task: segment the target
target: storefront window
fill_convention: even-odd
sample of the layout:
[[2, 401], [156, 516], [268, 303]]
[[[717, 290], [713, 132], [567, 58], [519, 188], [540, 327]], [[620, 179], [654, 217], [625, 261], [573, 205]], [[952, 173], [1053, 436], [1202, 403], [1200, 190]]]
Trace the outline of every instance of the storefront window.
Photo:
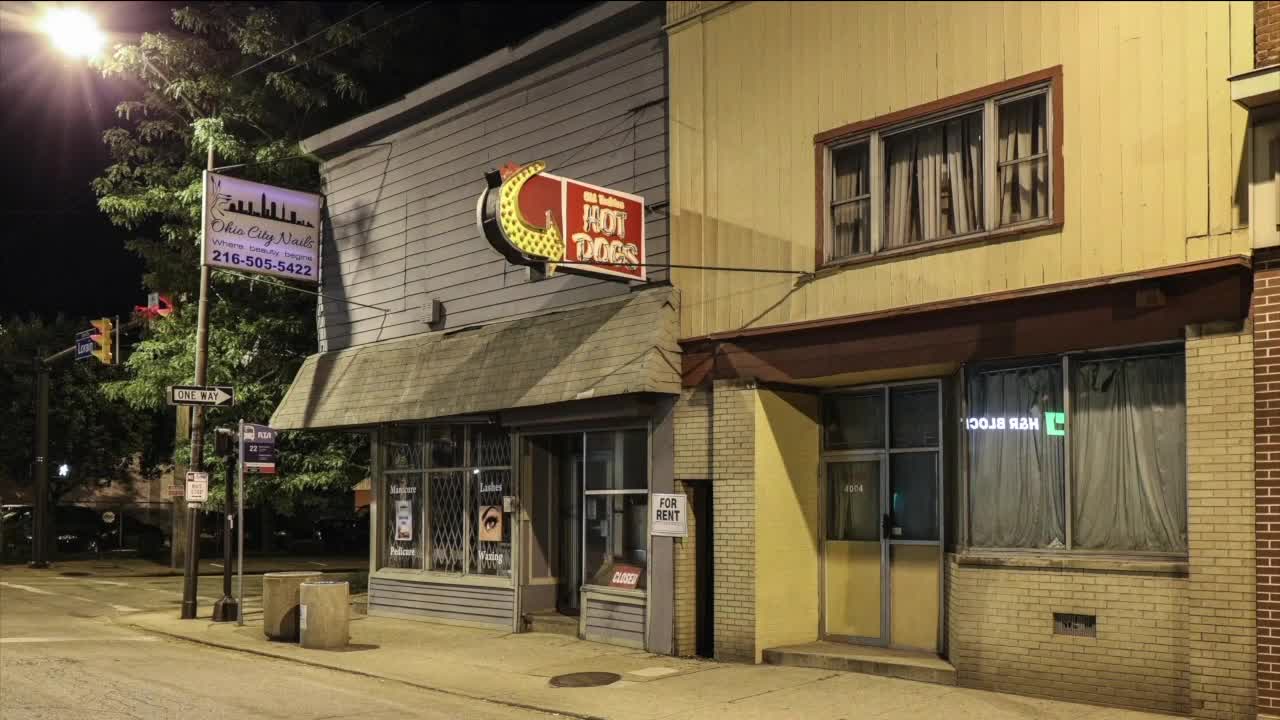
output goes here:
[[1086, 549], [1114, 550], [1185, 551], [1187, 546], [1185, 364], [1181, 355], [1084, 361], [1073, 366], [1071, 415], [1073, 546]]
[[632, 430], [586, 433], [584, 519], [584, 579], [587, 584], [629, 589], [642, 589], [646, 587], [648, 535], [648, 454], [646, 430]]
[[977, 372], [968, 379], [969, 416], [962, 421], [969, 440], [969, 478], [970, 544], [977, 547], [1181, 553], [1186, 551], [1185, 361], [1181, 350], [1113, 356], [1069, 357], [1066, 378], [1061, 357], [1039, 365]]
[[971, 542], [974, 546], [1005, 548], [1065, 548], [1065, 436], [1050, 434], [1046, 415], [1063, 412], [1063, 393], [1061, 361], [1050, 364], [980, 372], [969, 378], [969, 417], [964, 420], [968, 430], [971, 531]]
[[635, 589], [646, 588], [648, 500], [648, 494], [625, 493], [604, 495], [588, 494], [585, 499], [585, 576], [587, 584]]
[[[492, 425], [438, 424], [413, 427], [396, 426], [384, 429], [384, 481], [387, 497], [383, 521], [387, 539], [382, 566], [446, 572], [509, 576], [511, 560], [511, 519], [504, 505], [504, 497], [512, 495], [510, 438], [504, 429]], [[425, 466], [425, 472], [408, 472]]]

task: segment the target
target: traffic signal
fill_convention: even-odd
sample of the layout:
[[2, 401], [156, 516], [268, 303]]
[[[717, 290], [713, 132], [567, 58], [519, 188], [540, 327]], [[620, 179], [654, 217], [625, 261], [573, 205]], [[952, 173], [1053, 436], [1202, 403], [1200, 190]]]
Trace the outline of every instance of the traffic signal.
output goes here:
[[90, 321], [96, 332], [90, 336], [96, 347], [92, 352], [93, 356], [99, 359], [102, 363], [110, 365], [114, 363], [114, 351], [113, 344], [114, 324], [111, 318], [103, 318]]

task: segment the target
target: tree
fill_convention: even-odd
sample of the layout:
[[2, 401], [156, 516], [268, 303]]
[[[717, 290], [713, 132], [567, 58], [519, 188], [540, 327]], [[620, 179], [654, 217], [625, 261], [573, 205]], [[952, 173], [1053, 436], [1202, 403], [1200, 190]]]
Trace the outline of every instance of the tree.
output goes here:
[[[103, 134], [114, 163], [94, 183], [101, 210], [117, 225], [139, 233], [129, 246], [146, 262], [145, 285], [176, 298], [175, 313], [155, 322], [127, 360], [128, 376], [107, 385], [108, 395], [139, 409], [158, 411], [166, 406], [165, 387], [193, 381], [201, 184], [209, 146], [219, 164], [240, 177], [305, 190], [319, 190], [316, 162], [298, 155], [299, 139], [332, 123], [370, 97], [366, 81], [375, 77], [396, 35], [412, 25], [403, 8], [319, 3], [284, 3], [262, 6], [238, 3], [207, 3], [175, 10], [173, 31], [144, 34], [138, 43], [120, 46], [99, 65], [105, 75], [136, 78], [142, 84], [141, 96], [117, 106], [124, 125]], [[236, 419], [265, 423], [303, 360], [316, 349], [314, 298], [268, 281], [217, 272], [211, 284], [208, 382], [237, 387], [237, 407], [211, 410], [206, 416], [206, 429], [232, 425]], [[346, 490], [366, 474], [364, 436], [315, 431], [281, 434], [280, 476], [259, 478], [247, 487], [247, 503], [265, 502], [286, 514], [317, 497], [315, 490]], [[212, 474], [220, 469], [211, 451], [204, 458]], [[175, 455], [181, 463], [190, 449], [182, 442]], [[301, 42], [312, 36], [323, 42]]]
[[[124, 376], [120, 367], [104, 366], [96, 360], [76, 362], [68, 357], [50, 365], [49, 436], [50, 489], [54, 501], [76, 487], [119, 483], [128, 486], [135, 477], [133, 470], [154, 471], [165, 445], [152, 437], [158, 419], [153, 413], [110, 400], [101, 390], [102, 383]], [[89, 324], [58, 317], [52, 321], [18, 317], [0, 324], [0, 358], [11, 360], [0, 364], [0, 410], [9, 421], [0, 424], [0, 472], [9, 487], [30, 487], [31, 480], [36, 375], [34, 356], [50, 354], [68, 345], [77, 331], [87, 328]], [[64, 477], [55, 472], [58, 464], [68, 463], [71, 472]]]

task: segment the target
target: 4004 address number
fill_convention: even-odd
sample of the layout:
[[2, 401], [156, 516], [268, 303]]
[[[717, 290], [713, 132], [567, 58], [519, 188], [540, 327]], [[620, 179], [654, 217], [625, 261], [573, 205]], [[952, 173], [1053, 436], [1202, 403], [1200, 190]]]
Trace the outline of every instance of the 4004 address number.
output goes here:
[[224, 262], [243, 267], [285, 273], [310, 277], [314, 270], [311, 265], [278, 261], [251, 255], [243, 255], [239, 253], [230, 253], [213, 249], [213, 262]]

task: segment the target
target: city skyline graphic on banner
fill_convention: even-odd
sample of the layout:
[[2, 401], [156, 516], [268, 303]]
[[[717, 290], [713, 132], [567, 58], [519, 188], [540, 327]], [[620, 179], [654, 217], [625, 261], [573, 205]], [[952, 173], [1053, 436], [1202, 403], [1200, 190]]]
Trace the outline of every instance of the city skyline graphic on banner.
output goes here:
[[261, 193], [259, 209], [255, 211], [254, 204], [251, 200], [246, 204], [243, 199], [234, 200], [230, 195], [219, 192], [217, 197], [224, 201], [221, 209], [231, 213], [264, 219], [268, 219], [309, 228], [315, 228], [309, 221], [297, 219], [296, 211], [287, 210], [287, 206], [281, 201], [278, 210], [276, 201], [268, 202], [265, 193]]

